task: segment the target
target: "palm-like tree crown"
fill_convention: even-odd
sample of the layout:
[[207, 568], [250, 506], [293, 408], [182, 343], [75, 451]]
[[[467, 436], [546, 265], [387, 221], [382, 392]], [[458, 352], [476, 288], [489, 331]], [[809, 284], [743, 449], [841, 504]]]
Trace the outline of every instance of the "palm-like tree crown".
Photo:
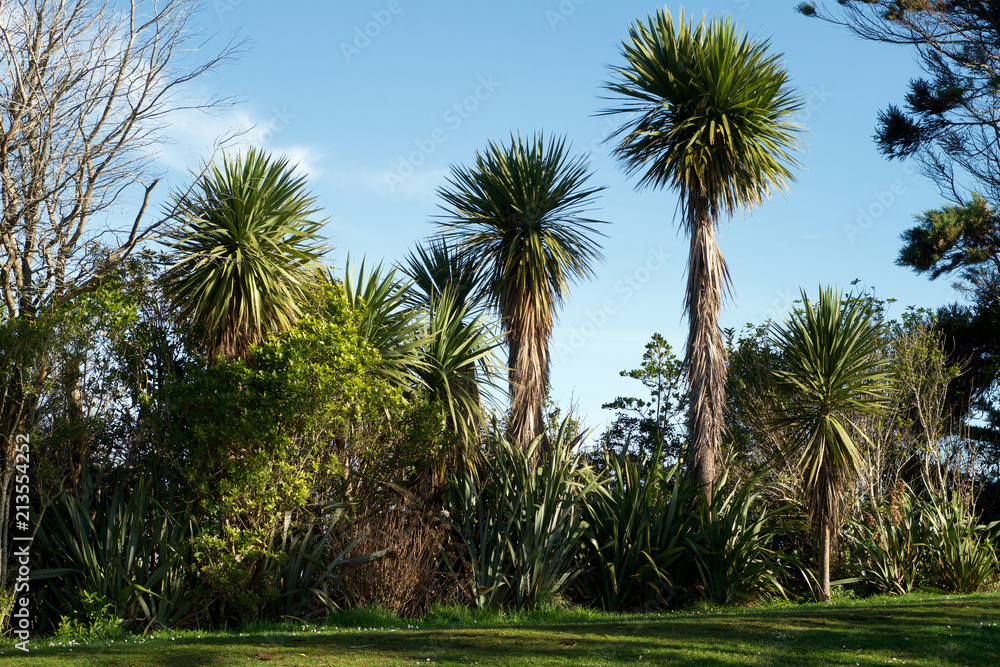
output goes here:
[[802, 437], [795, 441], [807, 488], [819, 485], [825, 466], [851, 474], [859, 469], [864, 462], [843, 421], [851, 413], [869, 413], [878, 411], [884, 403], [887, 373], [881, 333], [866, 303], [859, 299], [842, 299], [833, 288], [821, 288], [818, 302], [814, 304], [802, 291], [803, 308], [793, 312], [783, 325], [771, 325], [776, 341], [783, 354], [784, 364], [774, 374], [779, 383], [794, 394], [795, 398], [781, 422]]
[[384, 269], [381, 264], [366, 268], [364, 259], [357, 267], [348, 256], [342, 282], [337, 281], [329, 271], [320, 272], [317, 279], [328, 285], [336, 285], [343, 291], [348, 303], [360, 316], [360, 334], [381, 356], [381, 365], [376, 371], [408, 395], [426, 403], [438, 404], [446, 410], [450, 429], [460, 437], [462, 445], [472, 443], [484, 419], [479, 385], [492, 388], [499, 365], [494, 361], [498, 338], [491, 332], [484, 314], [473, 314], [455, 293], [453, 285], [445, 279], [436, 283], [418, 304], [413, 303], [414, 286], [397, 278], [397, 268]]
[[590, 237], [599, 234], [594, 226], [598, 221], [581, 217], [604, 187], [585, 187], [590, 175], [586, 157], [572, 158], [563, 139], [546, 140], [539, 134], [527, 141], [512, 135], [510, 144], [505, 146], [492, 142], [484, 153], [477, 153], [475, 166], [468, 168], [452, 167], [448, 185], [439, 191], [446, 214], [441, 221], [441, 236], [466, 254], [474, 256], [483, 270], [486, 290], [501, 315], [531, 309], [539, 318], [553, 312], [567, 294], [570, 282], [593, 276], [593, 264], [602, 259], [599, 245]]
[[485, 419], [482, 389], [487, 389], [486, 397], [489, 401], [490, 389], [498, 389], [494, 381], [503, 365], [496, 361], [495, 352], [501, 341], [491, 330], [484, 314], [471, 315], [466, 307], [454, 295], [450, 287], [431, 297], [427, 305], [426, 328], [426, 342], [421, 348], [427, 363], [417, 371], [425, 401], [438, 403], [446, 409], [449, 426], [459, 437], [466, 448], [475, 443]]
[[[349, 305], [361, 315], [360, 334], [380, 354], [381, 363], [377, 371], [397, 387], [405, 391], [410, 388], [415, 370], [424, 364], [419, 350], [424, 341], [420, 334], [421, 327], [418, 315], [407, 301], [409, 285], [400, 279], [395, 268], [386, 269], [380, 264], [367, 267], [364, 258], [358, 267], [348, 255], [345, 265], [341, 287]], [[322, 279], [330, 285], [337, 282], [330, 272], [321, 272]]]
[[791, 89], [779, 55], [768, 54], [769, 41], [754, 41], [739, 32], [729, 17], [705, 25], [704, 19], [696, 26], [685, 22], [682, 11], [676, 28], [668, 11], [660, 10], [645, 23], [636, 23], [630, 30], [630, 41], [623, 44], [622, 53], [628, 64], [613, 70], [617, 79], [604, 85], [621, 104], [600, 112], [605, 115], [625, 113], [633, 116], [614, 133], [614, 153], [629, 174], [642, 173], [638, 187], [674, 187], [681, 193], [685, 225], [694, 225], [692, 205], [695, 198], [707, 198], [711, 218], [758, 206], [775, 189], [783, 189], [792, 177], [798, 125], [790, 119], [801, 110], [801, 102]]
[[300, 314], [297, 302], [303, 280], [327, 248], [318, 241], [323, 221], [311, 220], [316, 211], [314, 198], [307, 193], [305, 177], [296, 175], [286, 159], [275, 160], [262, 151], [252, 150], [233, 159], [223, 156], [222, 164], [209, 167], [190, 192], [175, 195], [172, 214], [184, 224], [171, 234], [169, 247], [177, 259], [165, 274], [165, 289], [180, 318], [192, 320], [199, 328], [211, 359], [244, 356], [250, 347], [269, 333], [289, 328]]
[[447, 185], [439, 191], [446, 213], [441, 220], [441, 236], [465, 256], [473, 258], [479, 268], [488, 298], [502, 319], [509, 349], [512, 404], [512, 435], [524, 448], [541, 433], [541, 410], [547, 390], [549, 361], [548, 343], [557, 306], [563, 301], [572, 282], [592, 275], [594, 262], [601, 260], [600, 247], [593, 239], [598, 221], [581, 217], [603, 188], [586, 186], [589, 175], [586, 157], [570, 157], [564, 139], [545, 140], [541, 133], [526, 141], [512, 135], [510, 145], [491, 143], [470, 168], [453, 167]]

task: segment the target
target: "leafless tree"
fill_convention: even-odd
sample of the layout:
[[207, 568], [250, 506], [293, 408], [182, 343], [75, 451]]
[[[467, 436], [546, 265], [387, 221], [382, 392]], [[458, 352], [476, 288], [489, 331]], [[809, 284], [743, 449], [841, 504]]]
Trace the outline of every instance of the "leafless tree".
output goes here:
[[[212, 109], [229, 102], [228, 98], [194, 99], [189, 84], [238, 53], [241, 45], [232, 41], [218, 49], [194, 26], [200, 3], [194, 0], [0, 0], [0, 325], [33, 322], [89, 290], [95, 289], [109, 272], [160, 231], [168, 218], [148, 215], [151, 194], [158, 181], [155, 160], [158, 145], [167, 138], [171, 115], [186, 108]], [[0, 421], [0, 507], [9, 508], [15, 436], [32, 428], [32, 407], [48, 371], [43, 363], [28, 377], [23, 372], [6, 374]], [[68, 392], [70, 407], [82, 411], [76, 375], [70, 371], [58, 390]], [[7, 515], [0, 523], [0, 589], [7, 561]], [[73, 369], [72, 360], [62, 360], [60, 368]], [[82, 452], [74, 452], [74, 461], [82, 460]], [[15, 345], [0, 354], [14, 354]], [[123, 217], [127, 205], [135, 209]]]

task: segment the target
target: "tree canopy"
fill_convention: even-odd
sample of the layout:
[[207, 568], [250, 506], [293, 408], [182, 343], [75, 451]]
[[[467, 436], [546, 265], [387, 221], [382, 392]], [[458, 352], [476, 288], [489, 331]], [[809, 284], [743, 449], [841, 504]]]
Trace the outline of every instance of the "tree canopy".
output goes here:
[[861, 39], [914, 47], [925, 76], [910, 80], [908, 93], [900, 104], [891, 104], [879, 114], [874, 138], [879, 152], [890, 159], [917, 158], [923, 170], [949, 200], [962, 204], [970, 190], [978, 190], [993, 205], [1000, 200], [1000, 113], [1000, 10], [996, 3], [979, 0], [954, 0], [946, 3], [929, 0], [838, 0], [834, 8], [832, 3], [802, 2], [797, 11], [845, 27]]

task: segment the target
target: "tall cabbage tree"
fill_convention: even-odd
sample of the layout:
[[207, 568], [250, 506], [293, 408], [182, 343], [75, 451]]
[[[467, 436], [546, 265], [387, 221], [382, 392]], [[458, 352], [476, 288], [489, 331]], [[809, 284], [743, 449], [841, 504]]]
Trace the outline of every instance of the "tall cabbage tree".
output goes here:
[[857, 429], [851, 421], [851, 414], [876, 413], [882, 409], [888, 381], [882, 334], [866, 302], [859, 299], [841, 299], [834, 289], [821, 288], [818, 302], [812, 303], [802, 291], [802, 308], [793, 312], [783, 324], [771, 326], [784, 362], [773, 372], [778, 385], [788, 391], [790, 397], [780, 422], [790, 433], [786, 455], [793, 457], [801, 471], [807, 509], [819, 541], [820, 595], [823, 600], [830, 600], [830, 565], [831, 547], [841, 526], [841, 508], [845, 491], [861, 472], [864, 459], [850, 432]]
[[297, 174], [285, 158], [276, 159], [261, 151], [252, 149], [234, 157], [224, 156], [220, 165], [210, 165], [190, 191], [176, 196], [173, 205], [174, 217], [181, 223], [170, 235], [168, 245], [175, 260], [164, 276], [165, 291], [180, 318], [195, 323], [210, 359], [244, 357], [251, 346], [270, 333], [290, 328], [301, 314], [298, 304], [302, 287], [325, 250], [319, 233], [325, 221], [316, 219], [315, 199], [308, 193], [305, 177]]
[[593, 275], [593, 264], [603, 258], [594, 238], [598, 221], [582, 217], [603, 188], [587, 186], [590, 174], [586, 157], [572, 157], [563, 138], [546, 140], [541, 133], [529, 139], [512, 136], [509, 144], [490, 143], [486, 150], [477, 154], [473, 167], [453, 167], [446, 186], [439, 191], [445, 212], [440, 221], [442, 238], [478, 265], [488, 300], [501, 319], [508, 349], [511, 402], [511, 441], [526, 452], [534, 440], [544, 434], [542, 411], [548, 388], [550, 362], [548, 345], [557, 308], [567, 296], [570, 283]]
[[724, 293], [730, 289], [730, 276], [714, 237], [720, 217], [755, 208], [791, 180], [798, 126], [791, 120], [802, 105], [790, 86], [779, 55], [769, 53], [768, 41], [754, 41], [738, 30], [728, 18], [695, 24], [686, 22], [682, 12], [676, 25], [667, 10], [659, 10], [645, 22], [635, 22], [621, 48], [625, 63], [612, 69], [613, 79], [604, 85], [616, 104], [600, 113], [627, 116], [613, 136], [614, 153], [628, 174], [641, 174], [637, 187], [673, 188], [680, 195], [680, 225], [690, 240], [685, 306], [690, 324], [685, 357], [690, 394], [689, 424], [691, 473], [710, 499], [721, 451], [727, 356], [718, 321]]

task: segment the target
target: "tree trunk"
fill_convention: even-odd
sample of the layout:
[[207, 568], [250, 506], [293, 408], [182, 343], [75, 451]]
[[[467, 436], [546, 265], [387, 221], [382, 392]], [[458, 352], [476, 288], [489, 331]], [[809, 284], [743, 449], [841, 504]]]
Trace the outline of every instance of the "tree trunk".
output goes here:
[[821, 524], [819, 534], [819, 551], [820, 586], [819, 597], [820, 601], [827, 602], [831, 599], [830, 580], [831, 538], [831, 526], [828, 518], [824, 518]]
[[538, 336], [540, 330], [533, 313], [520, 315], [508, 330], [511, 406], [510, 438], [525, 453], [536, 438], [542, 436], [543, 440], [535, 449], [531, 460], [533, 468], [548, 452], [548, 444], [544, 437], [543, 407], [547, 392], [549, 368], [548, 347], [548, 336]]
[[685, 361], [690, 392], [688, 457], [691, 476], [703, 490], [706, 502], [710, 502], [720, 460], [727, 365], [727, 353], [718, 321], [721, 309], [723, 288], [728, 285], [728, 270], [716, 243], [714, 234], [715, 224], [708, 214], [706, 204], [692, 218], [687, 289], [685, 304], [690, 326]]
[[87, 464], [88, 452], [88, 441], [81, 385], [81, 365], [76, 355], [67, 354], [63, 355], [63, 387], [66, 404], [66, 415], [68, 431], [68, 440], [67, 445], [68, 465], [67, 474], [64, 484], [66, 491], [79, 499], [81, 491], [81, 480]]

